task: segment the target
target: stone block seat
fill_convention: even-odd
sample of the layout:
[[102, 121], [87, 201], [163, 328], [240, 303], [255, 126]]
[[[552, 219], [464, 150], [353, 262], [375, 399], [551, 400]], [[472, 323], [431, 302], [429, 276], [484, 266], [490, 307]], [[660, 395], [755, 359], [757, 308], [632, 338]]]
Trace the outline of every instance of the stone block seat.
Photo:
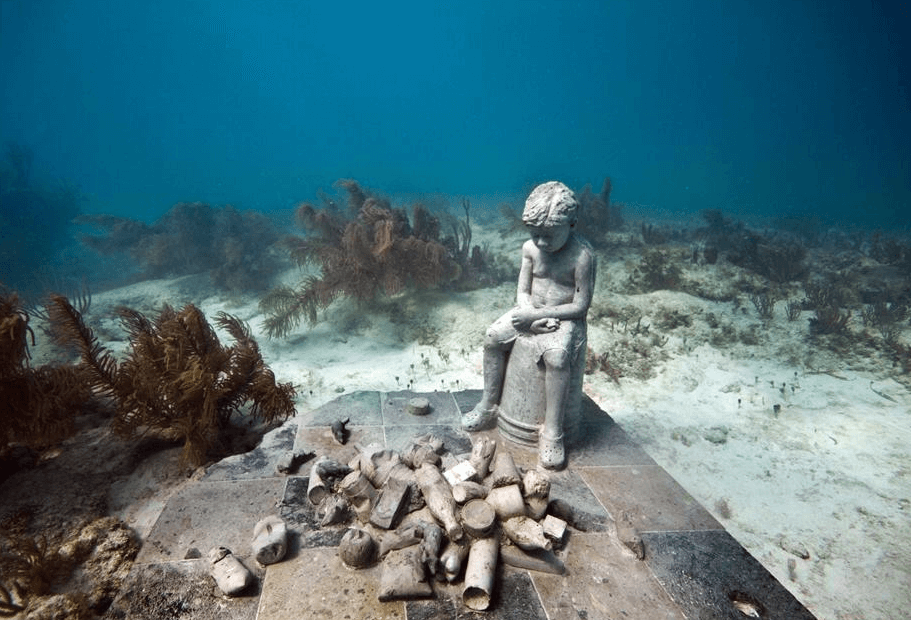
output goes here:
[[[534, 335], [518, 335], [508, 356], [498, 414], [498, 427], [500, 435], [511, 442], [529, 446], [537, 446], [540, 429], [543, 423], [546, 409], [545, 368], [543, 360], [539, 359], [534, 346]], [[586, 340], [584, 337], [571, 363], [571, 375], [563, 423], [565, 444], [569, 447], [578, 440], [581, 416], [582, 387], [586, 362]]]

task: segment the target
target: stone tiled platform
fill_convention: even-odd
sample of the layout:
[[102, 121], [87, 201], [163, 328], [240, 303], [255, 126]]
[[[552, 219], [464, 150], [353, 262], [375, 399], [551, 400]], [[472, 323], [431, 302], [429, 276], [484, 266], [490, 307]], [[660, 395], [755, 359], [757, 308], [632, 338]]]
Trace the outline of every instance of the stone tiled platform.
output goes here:
[[[309, 463], [293, 476], [276, 472], [276, 461], [285, 451], [305, 449], [346, 462], [355, 455], [356, 446], [378, 441], [392, 449], [403, 449], [413, 436], [429, 432], [440, 434], [451, 453], [470, 452], [470, 436], [459, 429], [459, 415], [479, 401], [480, 391], [421, 394], [431, 400], [433, 410], [429, 416], [415, 417], [403, 411], [413, 392], [360, 392], [345, 395], [314, 411], [302, 413], [271, 434], [253, 451], [211, 465], [203, 479], [171, 498], [152, 529], [108, 618], [179, 618], [189, 620], [215, 618], [270, 620], [321, 618], [437, 620], [481, 618], [529, 620], [666, 619], [813, 619], [812, 615], [725, 531], [723, 527], [616, 425], [613, 419], [584, 397], [582, 441], [570, 449], [568, 468], [552, 476], [552, 496], [566, 499], [577, 511], [579, 527], [571, 530], [566, 547], [558, 553], [567, 566], [567, 575], [559, 576], [501, 566], [491, 611], [476, 613], [462, 606], [457, 586], [435, 584], [435, 598], [419, 601], [379, 603], [377, 597], [380, 567], [357, 571], [344, 568], [335, 552], [345, 527], [320, 528], [306, 494]], [[249, 555], [253, 525], [264, 515], [280, 513], [294, 534], [292, 548], [284, 561], [261, 570]], [[259, 578], [247, 595], [232, 599], [221, 595], [210, 576], [204, 554], [214, 545], [228, 546]], [[645, 561], [639, 560], [617, 538], [613, 520], [623, 514], [641, 534], [646, 550]], [[503, 442], [520, 467], [535, 467], [536, 451]], [[351, 440], [343, 447], [332, 438], [329, 424], [350, 417]]]

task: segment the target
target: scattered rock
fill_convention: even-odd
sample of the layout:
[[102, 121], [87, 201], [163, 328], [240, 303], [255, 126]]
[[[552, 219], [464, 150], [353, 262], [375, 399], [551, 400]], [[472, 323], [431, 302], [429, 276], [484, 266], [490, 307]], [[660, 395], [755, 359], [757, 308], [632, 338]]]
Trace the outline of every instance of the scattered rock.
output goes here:
[[728, 438], [729, 430], [726, 426], [716, 426], [708, 429], [703, 433], [703, 438], [712, 443], [718, 445], [726, 443]]
[[779, 547], [789, 553], [801, 559], [806, 560], [810, 558], [810, 553], [803, 544], [798, 541], [794, 541], [783, 537], [779, 541]]
[[276, 464], [276, 472], [284, 474], [292, 474], [296, 473], [302, 464], [315, 457], [315, 453], [307, 451], [293, 452], [295, 451], [287, 451], [279, 458]]

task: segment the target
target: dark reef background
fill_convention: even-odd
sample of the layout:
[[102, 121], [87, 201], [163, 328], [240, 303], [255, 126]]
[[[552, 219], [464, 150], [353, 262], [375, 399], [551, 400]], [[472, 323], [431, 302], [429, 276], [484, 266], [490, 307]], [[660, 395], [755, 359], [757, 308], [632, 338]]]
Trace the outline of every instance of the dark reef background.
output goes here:
[[83, 193], [82, 210], [154, 221], [179, 201], [200, 201], [265, 211], [286, 210], [340, 178], [352, 178], [395, 195], [438, 194], [497, 200], [520, 197], [537, 183], [555, 177], [574, 187], [611, 175], [616, 199], [678, 214], [718, 208], [734, 216], [813, 212], [825, 221], [895, 228], [906, 227], [911, 194], [908, 9], [897, 2], [862, 1], [750, 2], [514, 0], [493, 2], [469, 0], [444, 6], [425, 2], [225, 2], [206, 0], [119, 3], [96, 0], [1, 0], [0, 9], [0, 140], [27, 146], [34, 152], [34, 174], [69, 182]]

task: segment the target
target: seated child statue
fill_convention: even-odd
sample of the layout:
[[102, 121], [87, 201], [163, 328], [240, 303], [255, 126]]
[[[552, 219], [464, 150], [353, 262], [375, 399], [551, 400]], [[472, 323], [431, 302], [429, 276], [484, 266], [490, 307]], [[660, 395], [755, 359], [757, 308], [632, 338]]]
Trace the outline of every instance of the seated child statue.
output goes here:
[[577, 217], [578, 203], [573, 192], [562, 183], [553, 181], [538, 185], [528, 197], [522, 216], [531, 238], [523, 244], [516, 306], [494, 322], [486, 333], [483, 361], [484, 392], [480, 404], [462, 416], [462, 427], [472, 432], [487, 427], [496, 419], [503, 386], [507, 355], [519, 334], [533, 335], [537, 360], [544, 363], [546, 406], [543, 426], [539, 433], [539, 459], [542, 467], [560, 469], [565, 463], [563, 421], [571, 375], [571, 364], [585, 345], [585, 319], [592, 300], [596, 270], [596, 261], [590, 245], [573, 231]]

